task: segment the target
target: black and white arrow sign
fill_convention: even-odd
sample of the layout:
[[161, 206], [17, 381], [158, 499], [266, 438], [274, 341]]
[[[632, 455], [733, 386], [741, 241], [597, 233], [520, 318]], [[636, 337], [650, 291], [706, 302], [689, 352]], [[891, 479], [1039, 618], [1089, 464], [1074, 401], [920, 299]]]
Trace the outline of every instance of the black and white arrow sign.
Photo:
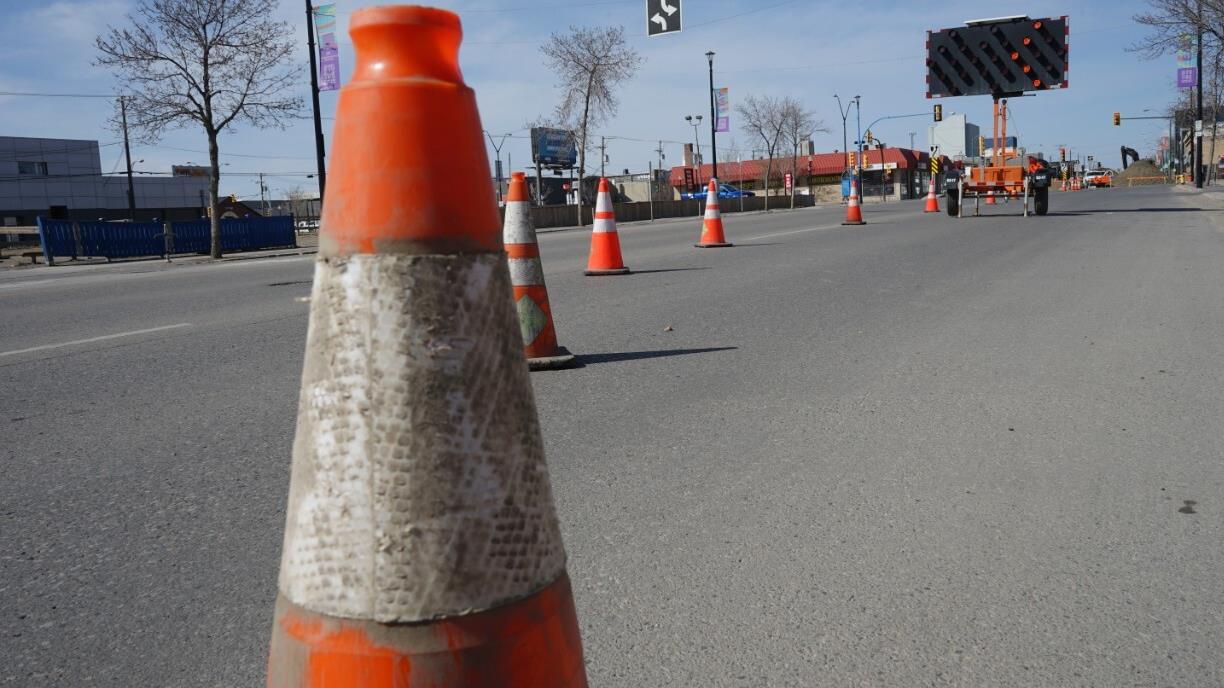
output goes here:
[[682, 25], [681, 0], [646, 0], [648, 36], [654, 36], [681, 31]]

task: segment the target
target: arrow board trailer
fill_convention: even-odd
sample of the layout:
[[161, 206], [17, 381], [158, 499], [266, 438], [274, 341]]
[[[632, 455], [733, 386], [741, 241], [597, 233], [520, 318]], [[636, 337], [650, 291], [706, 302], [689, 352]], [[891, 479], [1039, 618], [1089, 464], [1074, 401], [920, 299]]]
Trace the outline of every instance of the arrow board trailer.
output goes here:
[[975, 215], [980, 213], [981, 197], [1023, 198], [1024, 215], [1028, 215], [1030, 197], [1036, 214], [1045, 215], [1048, 210], [1048, 194], [1053, 174], [1046, 162], [1033, 156], [1017, 156], [1018, 145], [1008, 149], [1007, 122], [1007, 98], [1067, 87], [1069, 28], [1068, 17], [1031, 19], [1025, 15], [966, 21], [967, 26], [927, 32], [927, 98], [935, 98], [990, 94], [993, 101], [993, 132], [990, 149], [978, 151], [983, 163], [964, 171], [952, 167], [945, 171], [943, 183], [947, 196], [946, 208], [950, 216], [962, 217], [965, 200], [975, 199]]
[[647, 36], [652, 37], [682, 31], [682, 21], [681, 0], [646, 0]]

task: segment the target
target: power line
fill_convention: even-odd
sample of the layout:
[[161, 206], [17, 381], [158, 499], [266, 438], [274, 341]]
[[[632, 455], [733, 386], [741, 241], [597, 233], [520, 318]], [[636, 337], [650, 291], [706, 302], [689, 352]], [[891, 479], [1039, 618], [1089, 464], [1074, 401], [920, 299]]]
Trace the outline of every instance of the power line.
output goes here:
[[121, 97], [117, 94], [104, 95], [98, 94], [59, 93], [18, 92], [7, 91], [0, 91], [0, 96], [48, 97], [57, 98], [95, 98], [116, 99]]

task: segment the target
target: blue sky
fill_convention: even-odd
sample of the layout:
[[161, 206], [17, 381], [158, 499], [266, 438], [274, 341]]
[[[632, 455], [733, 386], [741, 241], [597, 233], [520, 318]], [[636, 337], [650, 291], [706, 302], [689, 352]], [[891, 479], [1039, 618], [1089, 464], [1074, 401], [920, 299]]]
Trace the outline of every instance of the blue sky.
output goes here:
[[[1026, 147], [1056, 155], [1060, 143], [1116, 167], [1119, 145], [1129, 145], [1149, 157], [1166, 125], [1154, 120], [1111, 125], [1112, 112], [1134, 115], [1158, 113], [1176, 99], [1174, 56], [1149, 61], [1125, 50], [1146, 34], [1130, 17], [1146, 5], [1139, 0], [1074, 0], [1007, 3], [956, 0], [856, 3], [810, 0], [683, 0], [686, 31], [662, 37], [645, 38], [645, 0], [455, 0], [435, 3], [459, 12], [466, 29], [461, 61], [466, 80], [476, 91], [485, 129], [496, 134], [513, 133], [501, 153], [519, 169], [529, 163], [530, 147], [523, 124], [551, 111], [558, 95], [537, 47], [552, 33], [573, 25], [624, 25], [633, 45], [647, 59], [639, 75], [622, 89], [620, 114], [595, 133], [610, 136], [608, 171], [644, 171], [656, 158], [657, 141], [663, 138], [668, 165], [680, 163], [681, 142], [693, 139], [684, 114], [708, 114], [706, 50], [716, 51], [716, 85], [729, 87], [733, 105], [749, 93], [799, 97], [822, 118], [830, 133], [815, 136], [818, 151], [841, 149], [841, 120], [832, 94], [861, 95], [863, 124], [883, 115], [929, 113], [932, 101], [925, 100], [924, 32], [960, 25], [967, 19], [1014, 14], [1071, 17], [1070, 89], [1012, 101], [1012, 129]], [[92, 66], [95, 35], [107, 25], [121, 24], [137, 0], [6, 0], [6, 20], [0, 28], [7, 58], [0, 64], [0, 91], [101, 94], [115, 93], [115, 84], [106, 69]], [[312, 188], [314, 163], [311, 125], [308, 115], [283, 131], [240, 129], [222, 139], [223, 192], [258, 198], [258, 183], [249, 173], [266, 172], [273, 197], [293, 187]], [[100, 139], [104, 171], [118, 168], [122, 148], [106, 125], [111, 105], [104, 99], [0, 97], [0, 135]], [[157, 144], [134, 148], [138, 169], [168, 173], [171, 164], [206, 161], [204, 136], [195, 128], [170, 132]], [[928, 117], [881, 123], [873, 132], [891, 145], [908, 145], [910, 131], [923, 148]], [[301, 38], [302, 97], [309, 95], [303, 1], [283, 0], [280, 13]], [[984, 97], [942, 99], [946, 113], [961, 112], [988, 128], [991, 102]], [[383, 2], [337, 0], [341, 32], [354, 8]], [[733, 118], [731, 134], [720, 134], [720, 149], [733, 137], [740, 148], [752, 145]], [[342, 72], [347, 76], [354, 62], [347, 34], [341, 38]], [[335, 93], [322, 94], [324, 116], [333, 115]]]

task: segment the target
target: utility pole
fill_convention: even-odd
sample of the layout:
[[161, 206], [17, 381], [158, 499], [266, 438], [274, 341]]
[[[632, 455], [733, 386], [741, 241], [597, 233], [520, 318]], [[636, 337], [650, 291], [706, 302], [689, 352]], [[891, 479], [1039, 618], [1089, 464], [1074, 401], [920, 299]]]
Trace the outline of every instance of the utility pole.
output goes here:
[[600, 149], [600, 173], [601, 178], [605, 177], [605, 163], [607, 159], [606, 152], [606, 140], [604, 136], [601, 136]]
[[311, 5], [311, 0], [304, 0], [305, 4], [308, 33], [308, 50], [310, 58], [311, 88], [317, 164], [317, 171], [319, 186], [320, 208], [324, 194], [326, 179], [325, 156], [325, 145], [322, 127], [319, 94], [317, 58], [315, 41], [313, 9]]
[[[659, 148], [655, 148], [655, 153], [659, 153], [659, 174], [662, 174], [663, 168], [663, 158], [667, 158], [667, 155], [663, 154], [663, 142], [659, 141]], [[655, 189], [655, 179], [650, 179], [650, 189], [651, 197], [654, 197]], [[662, 190], [660, 190], [660, 201], [662, 201]]]
[[129, 215], [129, 219], [134, 222], [136, 211], [134, 189], [132, 164], [130, 150], [129, 135], [126, 117], [126, 96], [119, 96], [121, 108], [121, 120], [123, 132], [125, 156], [126, 160], [127, 192]]
[[267, 217], [270, 213], [268, 198], [266, 194], [267, 188], [264, 182], [264, 172], [259, 172], [259, 180], [261, 196], [261, 205], [264, 217]]
[[1203, 56], [1202, 8], [1203, 2], [1199, 0], [1197, 6], [1197, 20], [1198, 20], [1196, 68], [1197, 76], [1197, 110], [1194, 137], [1194, 177], [1196, 188], [1202, 189], [1204, 185], [1202, 165], [1203, 129]]
[[717, 119], [715, 104], [715, 99], [713, 73], [713, 64], [715, 53], [709, 50], [706, 54], [709, 66], [709, 81], [710, 115], [711, 141], [712, 178], [718, 178], [716, 143]]

